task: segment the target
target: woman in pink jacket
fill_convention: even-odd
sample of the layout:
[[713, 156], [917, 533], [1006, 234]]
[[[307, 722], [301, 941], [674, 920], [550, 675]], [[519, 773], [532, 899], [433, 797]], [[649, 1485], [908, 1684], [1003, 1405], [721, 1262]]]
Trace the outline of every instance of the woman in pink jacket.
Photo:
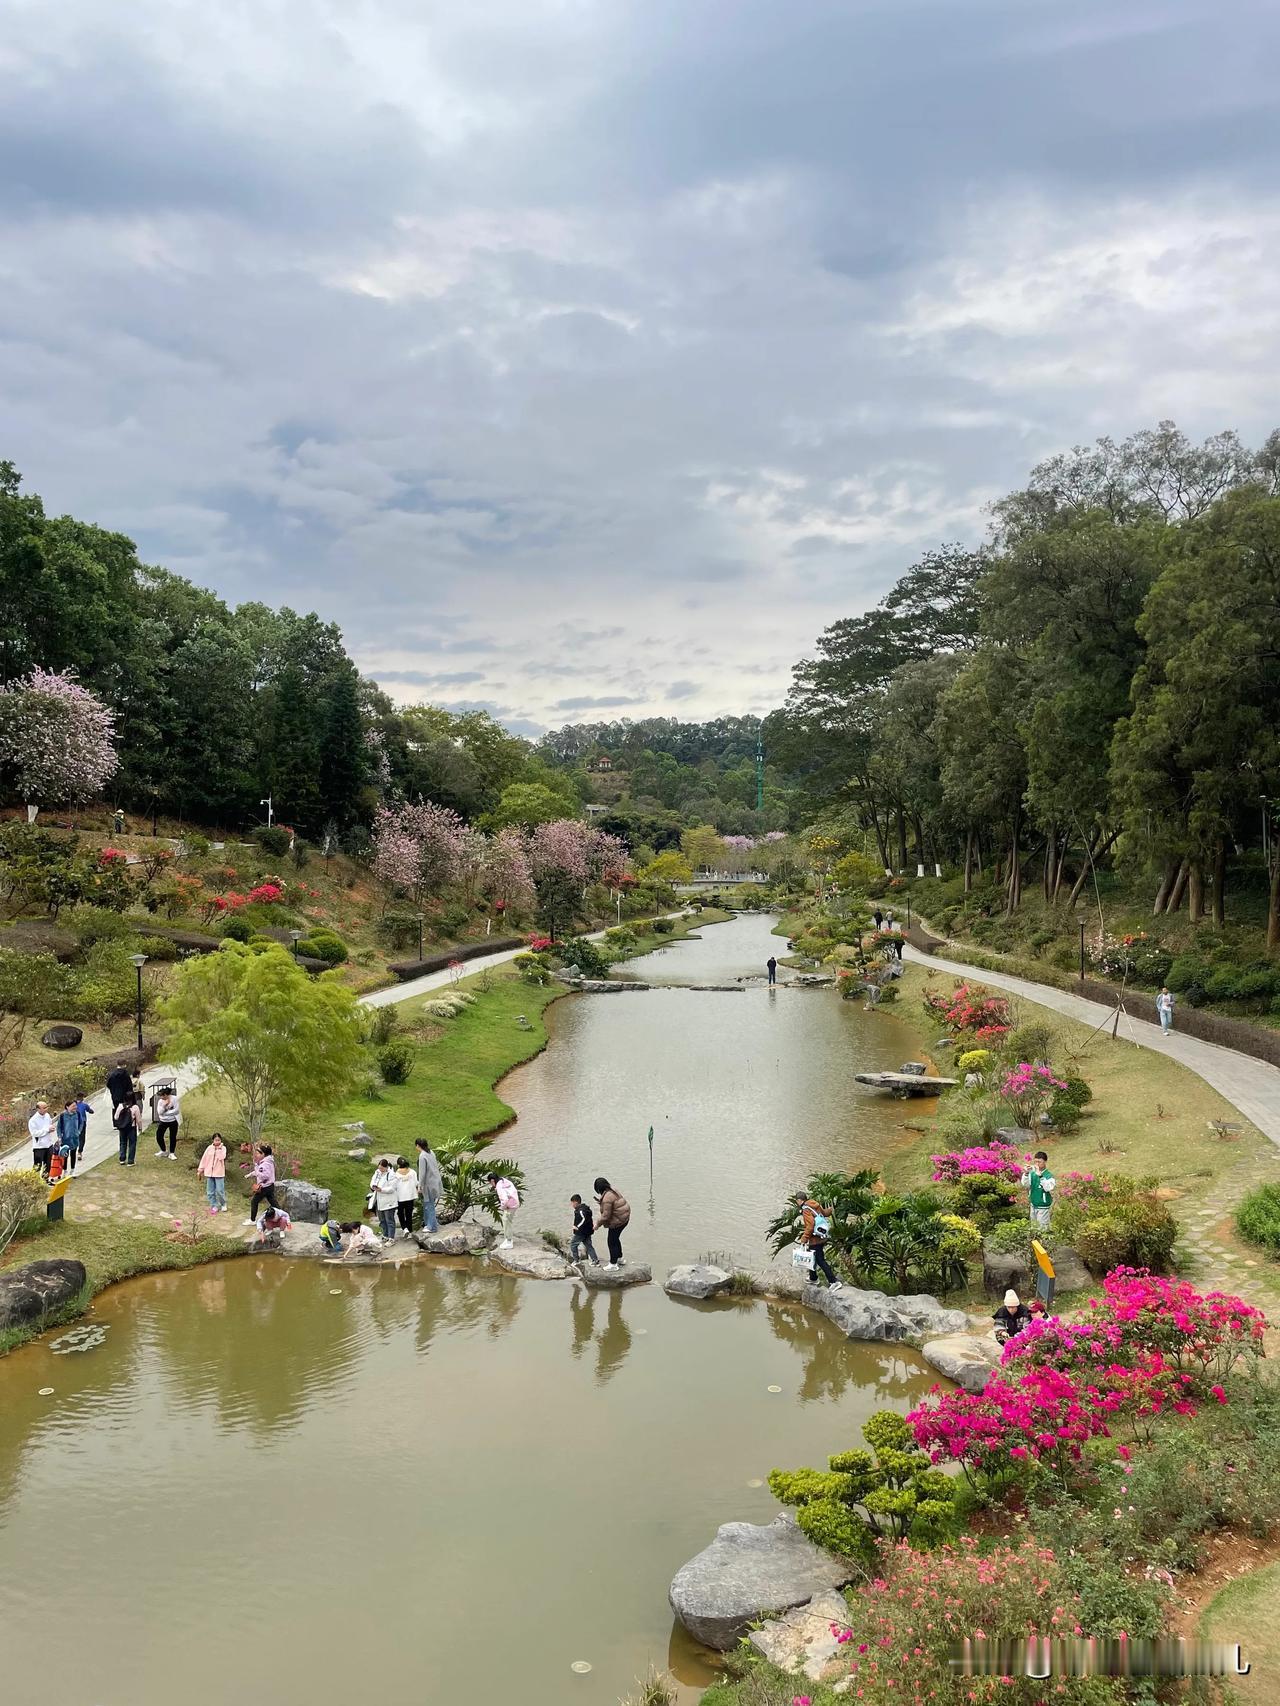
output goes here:
[[257, 1148], [253, 1172], [253, 1178], [255, 1187], [251, 1201], [250, 1216], [243, 1222], [247, 1226], [255, 1225], [261, 1205], [265, 1201], [273, 1208], [279, 1208], [275, 1194], [276, 1168], [271, 1146], [267, 1144], [261, 1144]]
[[198, 1176], [203, 1177], [205, 1181], [210, 1215], [227, 1211], [225, 1180], [226, 1157], [227, 1153], [224, 1141], [220, 1133], [215, 1132], [200, 1157], [197, 1169]]

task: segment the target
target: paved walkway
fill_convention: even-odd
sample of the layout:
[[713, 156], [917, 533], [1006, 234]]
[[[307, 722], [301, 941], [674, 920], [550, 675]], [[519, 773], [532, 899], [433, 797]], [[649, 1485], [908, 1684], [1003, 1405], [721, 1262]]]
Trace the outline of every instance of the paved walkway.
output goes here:
[[[1172, 1059], [1191, 1070], [1228, 1100], [1280, 1150], [1280, 1067], [1176, 1031], [1165, 1035], [1157, 1024], [1121, 1015], [1119, 1036]], [[1232, 1289], [1257, 1285], [1271, 1267], [1264, 1256], [1250, 1257], [1215, 1235], [1245, 1194], [1261, 1182], [1278, 1182], [1277, 1168], [1253, 1159], [1243, 1159], [1225, 1172], [1185, 1221], [1184, 1241], [1194, 1258], [1196, 1279]], [[1112, 1023], [1115, 1007], [1010, 974], [978, 968], [906, 946], [905, 955], [912, 962], [1007, 991], [1092, 1027]]]

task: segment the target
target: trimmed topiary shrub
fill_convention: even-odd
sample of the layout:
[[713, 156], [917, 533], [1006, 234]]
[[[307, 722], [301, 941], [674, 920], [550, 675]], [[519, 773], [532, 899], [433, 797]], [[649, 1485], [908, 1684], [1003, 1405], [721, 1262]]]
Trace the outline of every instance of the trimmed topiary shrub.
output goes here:
[[343, 963], [348, 959], [348, 950], [346, 945], [336, 933], [327, 929], [319, 929], [298, 943], [298, 952], [304, 956], [322, 960], [331, 965]]
[[255, 832], [255, 838], [261, 848], [274, 858], [284, 857], [288, 853], [290, 837], [285, 829], [275, 825], [268, 826], [262, 825]]
[[389, 1085], [403, 1085], [410, 1077], [416, 1063], [416, 1052], [411, 1043], [404, 1039], [392, 1041], [380, 1050], [377, 1057], [380, 1072], [384, 1082]]

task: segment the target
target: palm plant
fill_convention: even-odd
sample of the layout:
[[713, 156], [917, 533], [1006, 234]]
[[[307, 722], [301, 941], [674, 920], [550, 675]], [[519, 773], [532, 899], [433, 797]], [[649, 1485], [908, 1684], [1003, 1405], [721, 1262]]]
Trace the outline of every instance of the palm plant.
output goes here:
[[[824, 1208], [833, 1222], [828, 1246], [841, 1252], [852, 1245], [856, 1225], [875, 1205], [877, 1200], [873, 1188], [879, 1176], [875, 1169], [864, 1169], [852, 1175], [829, 1173], [811, 1176], [805, 1186], [805, 1193]], [[770, 1223], [766, 1234], [773, 1252], [777, 1254], [795, 1242], [799, 1234], [800, 1217], [794, 1201], [790, 1201]]]
[[488, 1181], [489, 1172], [510, 1179], [523, 1198], [524, 1176], [521, 1168], [512, 1160], [466, 1149], [436, 1150], [441, 1170], [442, 1192], [437, 1216], [441, 1224], [456, 1222], [469, 1208], [478, 1208], [498, 1221], [500, 1214], [495, 1191]]

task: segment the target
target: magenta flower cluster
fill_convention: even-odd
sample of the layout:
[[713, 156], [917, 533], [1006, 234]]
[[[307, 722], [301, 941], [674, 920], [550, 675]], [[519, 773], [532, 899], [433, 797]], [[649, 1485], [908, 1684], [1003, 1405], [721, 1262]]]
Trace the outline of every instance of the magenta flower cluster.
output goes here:
[[995, 1143], [987, 1145], [973, 1146], [958, 1151], [935, 1154], [930, 1157], [933, 1167], [931, 1177], [934, 1182], [955, 1184], [966, 1178], [986, 1176], [1003, 1183], [1015, 1183], [1021, 1176], [1023, 1161], [1020, 1151], [1014, 1146], [1004, 1143]]

